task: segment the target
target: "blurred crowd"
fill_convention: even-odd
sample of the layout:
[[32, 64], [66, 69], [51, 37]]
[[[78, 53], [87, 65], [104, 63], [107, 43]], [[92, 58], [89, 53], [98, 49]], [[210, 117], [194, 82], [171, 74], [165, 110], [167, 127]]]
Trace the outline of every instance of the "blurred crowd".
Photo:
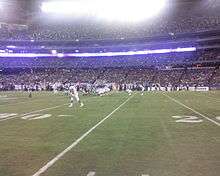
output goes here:
[[157, 54], [138, 56], [130, 56], [110, 57], [76, 58], [12, 58], [0, 58], [0, 69], [3, 68], [94, 68], [113, 67], [111, 68], [120, 67], [161, 67], [168, 66], [183, 65], [197, 63], [211, 62], [220, 61], [220, 49], [209, 49], [207, 50], [199, 50], [195, 52], [172, 53], [162, 54]]
[[72, 24], [68, 23], [59, 23], [29, 24], [27, 29], [19, 29], [19, 30], [7, 28], [0, 28], [0, 40], [33, 40], [37, 41], [54, 40], [86, 40], [90, 39], [92, 40], [97, 39], [101, 40], [106, 39], [137, 38], [157, 36], [165, 36], [169, 35], [174, 36], [181, 33], [191, 33], [205, 31], [217, 29], [220, 29], [220, 14], [210, 15], [203, 15], [191, 16], [180, 16], [173, 18], [162, 17], [156, 20], [152, 20], [142, 24], [136, 26], [111, 24], [99, 23], [94, 22], [89, 20], [84, 23], [76, 23]]
[[[127, 56], [99, 58], [12, 58], [0, 58], [0, 65], [0, 89], [13, 90], [17, 86], [37, 87], [40, 89], [52, 89], [54, 84], [84, 83], [93, 84], [105, 84], [112, 83], [120, 85], [125, 84], [142, 84], [146, 86], [154, 85], [158, 84], [162, 86], [220, 86], [220, 73], [219, 69], [220, 49], [209, 49], [203, 50], [199, 49], [195, 52], [173, 53], [142, 56]], [[29, 22], [26, 28], [19, 29], [6, 27], [0, 27], [0, 40], [4, 41], [11, 40], [33, 40], [37, 41], [52, 40], [66, 40], [70, 41], [106, 39], [115, 39], [138, 38], [157, 36], [173, 36], [174, 39], [176, 34], [191, 33], [212, 30], [220, 30], [220, 19], [219, 6], [213, 5], [202, 7], [203, 11], [195, 6], [186, 5], [185, 7], [177, 8], [176, 12], [172, 12], [168, 10], [168, 15], [162, 15], [156, 19], [150, 19], [140, 24], [116, 24], [90, 20], [69, 22], [58, 19], [54, 20], [42, 19]], [[14, 71], [5, 72], [5, 68], [18, 69]]]
[[94, 85], [101, 85], [112, 84], [120, 86], [126, 84], [126, 85], [133, 84], [131, 85], [141, 84], [148, 87], [150, 86], [157, 85], [164, 87], [170, 86], [174, 87], [189, 86], [187, 87], [208, 86], [220, 86], [220, 72], [218, 68], [212, 67], [206, 67], [198, 68], [195, 67], [191, 68], [187, 68], [165, 69], [137, 68], [131, 68], [123, 69], [119, 68], [93, 69], [50, 69], [20, 70], [16, 72], [12, 71], [0, 74], [0, 89], [3, 90], [26, 89], [29, 88], [36, 90], [52, 90], [55, 85], [85, 84]]
[[52, 89], [53, 85], [57, 83], [62, 84], [76, 83], [97, 84], [107, 84], [112, 83], [120, 85], [123, 84], [133, 84], [140, 83], [144, 85], [151, 85], [158, 84], [162, 86], [166, 86], [170, 85], [175, 86], [220, 86], [220, 75], [219, 71], [220, 51], [217, 49], [210, 49], [206, 50], [199, 50], [196, 52], [160, 54], [136, 57], [133, 56], [129, 57], [125, 56], [121, 57], [93, 58], [12, 58], [0, 58], [0, 69], [3, 69], [0, 73], [0, 89], [15, 89], [15, 85], [25, 85], [33, 87], [37, 85], [43, 89]]

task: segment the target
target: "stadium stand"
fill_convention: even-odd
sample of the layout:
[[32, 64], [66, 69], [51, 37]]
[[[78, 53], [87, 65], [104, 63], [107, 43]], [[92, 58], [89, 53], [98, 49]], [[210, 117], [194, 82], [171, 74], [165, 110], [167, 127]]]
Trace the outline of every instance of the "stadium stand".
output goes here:
[[76, 27], [71, 25], [69, 26], [62, 25], [58, 26], [53, 25], [49, 26], [36, 27], [35, 25], [31, 26], [27, 29], [19, 30], [15, 30], [17, 29], [11, 30], [10, 28], [0, 29], [0, 34], [1, 32], [0, 39], [3, 40], [38, 40], [74, 40], [99, 39], [104, 40], [102, 39], [116, 38], [114, 39], [127, 38], [131, 38], [131, 36], [135, 38], [142, 37], [162, 36], [166, 35], [184, 33], [190, 33], [195, 32], [206, 31], [210, 29], [220, 29], [220, 17], [201, 17], [198, 19], [193, 18], [184, 19], [176, 21], [170, 21], [172, 22], [162, 20], [154, 24], [148, 25], [151, 27], [146, 27], [142, 26], [140, 29], [132, 30], [127, 27], [121, 29], [115, 28], [117, 29], [108, 29], [108, 31], [105, 31], [105, 26], [99, 28], [99, 27], [93, 25], [81, 26], [76, 30], [75, 29]]
[[1, 85], [1, 89], [7, 89], [11, 90], [15, 89], [15, 85], [24, 85], [28, 87], [44, 87], [51, 86], [58, 82], [64, 85], [68, 83], [84, 83], [91, 84], [99, 82], [103, 84], [107, 83], [128, 84], [136, 84], [140, 83], [146, 85], [159, 84], [162, 86], [166, 86], [170, 85], [175, 86], [185, 85], [192, 86], [215, 86], [219, 85], [219, 69], [215, 70], [215, 68], [198, 68], [176, 69], [161, 70], [147, 69], [133, 69], [135, 68], [119, 69], [114, 68], [112, 69], [55, 69], [25, 70], [26, 71], [21, 70], [18, 74], [14, 69], [9, 72], [1, 73], [0, 81]]
[[31, 17], [31, 15], [22, 15], [27, 18], [28, 24], [28, 29], [21, 29], [20, 26], [18, 31], [14, 26], [12, 30], [11, 25], [9, 25], [0, 29], [0, 39], [3, 40], [69, 40], [102, 39], [100, 40], [111, 38], [117, 39], [124, 38], [136, 38], [158, 36], [174, 35], [182, 33], [190, 33], [213, 30], [219, 30], [220, 28], [219, 2], [216, 1], [214, 5], [205, 6], [197, 4], [197, 5], [192, 11], [191, 8], [193, 2], [189, 2], [184, 4], [178, 5], [173, 13], [174, 18], [170, 18], [170, 13], [163, 14], [156, 19], [148, 20], [147, 24], [143, 23], [133, 27], [129, 25], [116, 25], [107, 24], [103, 22], [99, 22], [92, 20], [86, 19], [82, 19], [74, 21], [74, 23], [65, 23], [61, 17], [61, 19], [57, 18], [48, 20], [44, 20], [45, 17], [39, 17], [39, 19], [33, 18], [33, 13]]
[[[9, 83], [13, 88], [15, 84], [53, 84], [56, 82], [84, 82], [92, 84], [96, 82], [126, 84], [133, 83], [143, 83], [148, 84], [159, 83], [161, 86], [187, 84], [191, 86], [206, 86], [219, 85], [219, 69], [220, 51], [218, 48], [218, 36], [214, 35], [211, 49], [208, 42], [199, 44], [200, 49], [195, 52], [160, 54], [133, 57], [129, 56], [106, 58], [76, 58], [72, 59], [60, 58], [0, 58], [0, 69], [2, 69], [0, 80], [2, 87], [6, 87]], [[2, 43], [9, 41], [33, 41], [33, 44], [27, 43], [30, 50], [35, 47], [35, 41], [79, 41], [96, 40], [105, 41], [105, 39], [122, 39], [137, 38], [139, 39], [147, 37], [151, 37], [153, 41], [160, 42], [163, 37], [169, 36], [173, 41], [178, 43], [177, 36], [182, 36], [181, 40], [185, 41], [194, 37], [190, 42], [196, 45], [198, 38], [201, 42], [210, 38], [209, 33], [220, 30], [220, 17], [218, 8], [219, 4], [211, 5], [207, 7], [197, 5], [195, 9], [190, 10], [192, 1], [185, 4], [181, 4], [181, 8], [176, 8], [175, 14], [173, 18], [169, 18], [169, 14], [162, 15], [155, 20], [149, 20], [146, 24], [144, 23], [131, 28], [129, 25], [108, 25], [101, 22], [90, 21], [85, 19], [81, 21], [74, 21], [74, 24], [70, 23], [64, 23], [59, 19], [55, 21], [51, 20], [46, 22], [41, 18], [37, 19], [31, 17], [27, 19], [28, 23], [24, 25], [18, 25], [1, 23], [0, 34], [0, 40], [2, 41], [1, 48], [7, 47]], [[205, 32], [206, 38], [202, 39], [198, 37], [201, 32]], [[46, 44], [44, 48], [52, 48], [51, 44]], [[110, 48], [102, 48], [104, 52]], [[23, 49], [18, 52], [28, 52]], [[10, 74], [6, 71], [11, 69]], [[56, 45], [62, 45], [61, 42]], [[66, 47], [64, 43], [62, 47]]]

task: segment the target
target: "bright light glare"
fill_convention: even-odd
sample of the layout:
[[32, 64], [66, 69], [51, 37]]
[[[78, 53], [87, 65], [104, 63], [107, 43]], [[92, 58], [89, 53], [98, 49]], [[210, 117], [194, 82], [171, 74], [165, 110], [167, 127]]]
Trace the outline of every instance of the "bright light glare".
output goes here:
[[127, 22], [125, 21], [131, 22], [135, 22], [142, 21], [149, 18], [154, 16], [160, 12], [164, 6], [165, 4], [165, 0], [112, 0], [108, 2], [110, 3], [105, 4], [101, 3], [102, 6], [98, 6], [97, 15], [98, 17], [106, 19], [112, 21], [118, 21]]
[[92, 0], [70, 1], [59, 1], [55, 0], [57, 1], [43, 2], [41, 8], [42, 11], [47, 13], [64, 14], [68, 15], [93, 16], [103, 19], [112, 21], [131, 22], [135, 22], [142, 21], [148, 18], [152, 17], [156, 15], [163, 9], [166, 4], [166, 0]]
[[[160, 49], [150, 50], [136, 51], [118, 52], [108, 52], [102, 53], [104, 52], [96, 53], [71, 53], [67, 54], [61, 53], [57, 53], [55, 56], [59, 57], [57, 58], [70, 57], [95, 57], [114, 56], [127, 56], [140, 55], [159, 54], [171, 53], [180, 52], [192, 52], [197, 50], [197, 48], [195, 47], [189, 47], [187, 48], [166, 49]], [[5, 51], [4, 50], [0, 50], [0, 57], [54, 57], [54, 54], [46, 54], [36, 53], [38, 54], [32, 53], [5, 53]]]

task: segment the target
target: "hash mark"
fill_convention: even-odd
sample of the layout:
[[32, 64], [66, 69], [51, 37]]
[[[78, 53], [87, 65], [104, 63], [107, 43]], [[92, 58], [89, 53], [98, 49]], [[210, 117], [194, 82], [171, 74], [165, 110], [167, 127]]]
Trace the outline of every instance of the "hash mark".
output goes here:
[[96, 172], [91, 171], [86, 175], [89, 176], [95, 176]]

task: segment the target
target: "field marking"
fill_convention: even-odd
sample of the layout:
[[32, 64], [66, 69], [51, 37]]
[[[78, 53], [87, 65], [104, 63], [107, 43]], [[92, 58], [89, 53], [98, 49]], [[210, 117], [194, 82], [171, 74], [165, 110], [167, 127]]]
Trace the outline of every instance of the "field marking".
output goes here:
[[16, 118], [17, 117], [9, 117], [11, 118], [1, 119], [0, 122], [5, 121]]
[[74, 115], [58, 115], [58, 117], [72, 117]]
[[220, 100], [220, 99], [210, 96], [203, 94], [196, 94], [194, 95], [199, 96], [211, 99], [215, 101], [215, 102], [219, 102]]
[[52, 116], [51, 114], [29, 114], [31, 115], [26, 115], [22, 117], [21, 118], [21, 119], [28, 120], [35, 120], [48, 118]]
[[0, 113], [0, 119], [4, 119], [9, 117], [17, 115], [16, 113]]
[[110, 117], [124, 105], [131, 99], [133, 98], [135, 94], [133, 95], [128, 98], [121, 104], [110, 113], [106, 116], [94, 126], [85, 133], [75, 141], [68, 147], [64, 150], [51, 160], [45, 165], [41, 168], [34, 174], [31, 176], [39, 176], [43, 173], [45, 172], [52, 166], [62, 157], [69, 151], [76, 146], [85, 138], [99, 126]]
[[3, 101], [7, 100], [5, 101], [10, 100], [15, 100], [20, 98], [12, 98], [6, 97], [4, 98], [0, 97], [1, 102], [2, 101]]
[[[19, 102], [15, 102], [13, 104], [13, 102], [11, 103], [8, 101], [10, 103], [2, 104], [0, 106], [2, 106], [15, 105], [19, 104], [23, 104], [31, 102], [33, 102], [38, 101], [43, 99], [33, 99], [35, 100], [27, 99], [29, 100]], [[18, 99], [20, 99], [19, 97]]]
[[191, 116], [183, 115], [185, 116], [171, 116], [175, 119], [177, 120], [174, 122], [181, 123], [199, 123], [203, 122], [203, 118], [202, 120], [201, 117]]
[[16, 98], [19, 99], [25, 99], [27, 100], [19, 102], [16, 102], [12, 103], [14, 102], [10, 103], [8, 100], [9, 103], [3, 104], [0, 105], [1, 106], [16, 105], [19, 104], [23, 104], [31, 102], [33, 102], [45, 100], [38, 97], [37, 98], [37, 99], [32, 100], [34, 99], [27, 99], [27, 97], [26, 98], [24, 97], [22, 98]]
[[[0, 114], [0, 122], [3, 121], [4, 121], [15, 118], [16, 117], [13, 117], [18, 115], [14, 113], [3, 113], [5, 114]], [[1, 116], [2, 116], [2, 117], [1, 118]], [[5, 117], [4, 118], [4, 116], [5, 116]]]
[[[0, 119], [0, 123], [2, 121], [4, 121], [16, 118], [21, 118], [21, 117], [35, 113], [36, 113], [49, 110], [59, 108], [66, 105], [69, 105], [69, 103], [66, 103], [64, 104], [52, 107], [45, 108], [43, 109], [37, 110], [30, 112], [17, 116], [16, 116], [9, 118], [1, 120]], [[97, 97], [91, 97], [83, 99], [83, 101], [94, 98], [99, 98]]]
[[96, 172], [91, 171], [86, 175], [89, 176], [95, 176]]
[[[41, 98], [37, 97], [35, 98], [37, 99], [35, 99], [31, 98], [33, 99], [28, 99], [26, 101], [16, 102], [12, 103], [14, 102], [5, 104], [0, 104], [0, 107], [3, 106], [15, 105], [20, 104], [30, 103], [40, 101], [46, 100], [44, 98], [43, 100], [41, 96]], [[82, 101], [93, 98], [98, 98], [96, 97], [88, 97], [90, 98], [86, 98], [82, 99]], [[62, 99], [67, 97], [57, 97], [58, 101], [60, 99]], [[21, 98], [16, 98], [19, 99], [27, 99], [25, 97]], [[53, 96], [49, 96], [47, 97], [51, 97]]]
[[[24, 101], [18, 102], [16, 102], [12, 103], [14, 102], [10, 103], [8, 100], [9, 103], [5, 104], [0, 104], [0, 108], [2, 106], [14, 105], [21, 104], [29, 103], [30, 101], [30, 103], [40, 101], [46, 100], [41, 98], [44, 96], [40, 97], [42, 96], [39, 97], [37, 97], [34, 99], [35, 98], [30, 99], [26, 97], [19, 97], [16, 99], [27, 99]], [[60, 99], [66, 98], [66, 96], [61, 96], [57, 95], [60, 97], [55, 97], [59, 100]], [[53, 95], [49, 94], [50, 95], [46, 97], [53, 97]]]
[[193, 109], [188, 106], [173, 98], [168, 95], [163, 93], [163, 95], [170, 99], [171, 100], [184, 107], [187, 109], [188, 109], [201, 116], [211, 122], [217, 125], [218, 126], [220, 126], [220, 123], [219, 123], [214, 120], [212, 120], [212, 119], [208, 117]]
[[14, 117], [8, 117], [10, 118], [1, 119], [0, 122], [1, 122], [8, 120], [16, 118]]
[[140, 176], [149, 176], [149, 174], [143, 174]]
[[63, 106], [70, 104], [68, 103], [60, 105], [57, 106], [51, 107], [50, 107], [38, 110], [37, 110], [23, 114], [21, 115], [23, 116], [30, 115], [31, 114], [40, 112], [49, 110], [59, 108]]
[[[66, 103], [64, 104], [52, 107], [42, 109], [38, 110], [23, 114], [21, 115], [23, 116], [31, 114], [40, 112], [49, 110], [54, 109], [67, 105], [69, 105], [69, 103]], [[94, 98], [95, 97], [91, 97], [87, 98], [82, 100], [83, 101]]]
[[[38, 110], [37, 110], [30, 112], [17, 116], [12, 117], [7, 119], [8, 121], [10, 119], [19, 118], [20, 116], [20, 118], [24, 116], [33, 114], [34, 113], [45, 111], [58, 108], [64, 106], [64, 105], [68, 105], [68, 103], [61, 105], [47, 108], [42, 109]], [[4, 120], [0, 120], [0, 122], [6, 120], [6, 119], [2, 119]]]

